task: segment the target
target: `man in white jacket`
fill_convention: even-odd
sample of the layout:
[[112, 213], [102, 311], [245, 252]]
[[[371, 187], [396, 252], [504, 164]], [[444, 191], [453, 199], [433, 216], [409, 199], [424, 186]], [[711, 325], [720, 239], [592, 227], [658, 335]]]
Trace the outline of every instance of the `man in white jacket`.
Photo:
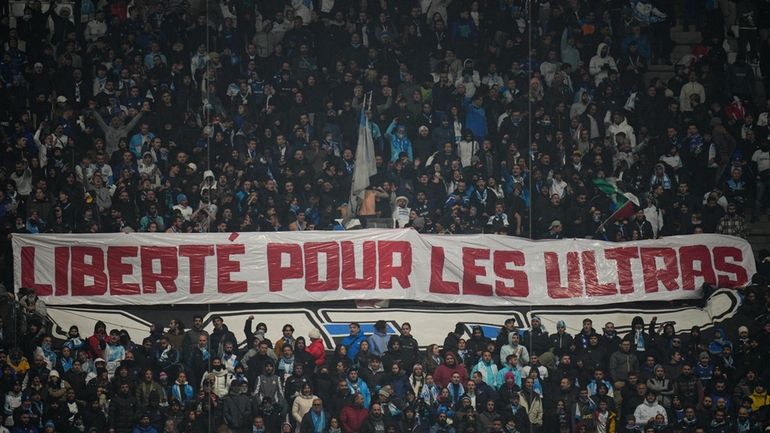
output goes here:
[[202, 387], [206, 385], [210, 386], [210, 390], [220, 398], [223, 398], [227, 395], [230, 383], [234, 377], [234, 376], [227, 371], [220, 358], [213, 358], [211, 362], [212, 366], [212, 370], [204, 375], [201, 385]]
[[666, 409], [658, 403], [656, 394], [652, 391], [648, 391], [645, 397], [645, 401], [637, 406], [634, 412], [634, 415], [636, 424], [642, 426], [654, 420], [658, 414], [662, 415], [666, 424], [668, 423]]
[[597, 86], [605, 79], [608, 78], [609, 70], [619, 71], [615, 60], [609, 53], [610, 46], [605, 43], [600, 43], [597, 48], [597, 54], [591, 58], [589, 65], [589, 73], [594, 79]]
[[627, 121], [625, 116], [622, 112], [618, 111], [612, 114], [612, 121], [606, 131], [606, 135], [611, 138], [614, 143], [617, 134], [623, 131], [631, 146], [632, 151], [636, 146], [636, 138], [634, 129]]

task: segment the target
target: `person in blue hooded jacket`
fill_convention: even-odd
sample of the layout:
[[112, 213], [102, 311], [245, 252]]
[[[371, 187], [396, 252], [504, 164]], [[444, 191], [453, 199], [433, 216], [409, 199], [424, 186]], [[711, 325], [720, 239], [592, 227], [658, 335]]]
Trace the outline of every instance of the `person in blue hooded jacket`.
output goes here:
[[387, 129], [385, 135], [391, 143], [391, 157], [390, 161], [394, 162], [399, 159], [402, 152], [406, 153], [409, 160], [413, 161], [413, 148], [412, 143], [406, 133], [406, 127], [397, 123], [398, 118], [395, 118], [391, 123]]
[[728, 346], [732, 348], [732, 343], [725, 338], [724, 330], [720, 327], [715, 327], [714, 332], [714, 337], [710, 343], [709, 342], [708, 350], [711, 355], [718, 355], [722, 353], [723, 347]]
[[465, 125], [467, 129], [471, 130], [476, 140], [482, 142], [486, 137], [488, 133], [486, 112], [482, 105], [483, 99], [481, 95], [477, 95], [473, 98], [466, 98], [464, 102], [464, 109], [466, 114], [465, 119]]
[[387, 323], [383, 320], [378, 320], [374, 325], [374, 332], [368, 338], [370, 353], [377, 356], [382, 357], [387, 351], [390, 337], [387, 333]]
[[365, 340], [366, 338], [361, 330], [360, 326], [357, 322], [352, 322], [349, 326], [350, 330], [350, 334], [342, 340], [341, 344], [347, 348], [347, 357], [352, 361], [356, 361], [356, 355], [358, 354], [361, 342]]

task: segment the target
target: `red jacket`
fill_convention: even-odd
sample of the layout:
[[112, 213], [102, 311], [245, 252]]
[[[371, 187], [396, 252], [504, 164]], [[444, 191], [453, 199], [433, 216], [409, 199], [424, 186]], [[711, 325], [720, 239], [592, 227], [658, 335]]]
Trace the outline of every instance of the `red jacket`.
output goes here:
[[[469, 377], [467, 371], [464, 366], [457, 361], [456, 355], [452, 352], [447, 352], [444, 356], [445, 362], [436, 368], [433, 375], [434, 381], [439, 387], [446, 387], [451, 382], [451, 378], [454, 372], [460, 373], [460, 383], [465, 384], [468, 380]], [[455, 365], [451, 367], [446, 364], [446, 360], [451, 357], [455, 360]]]
[[103, 358], [103, 345], [106, 346], [106, 339], [104, 335], [93, 334], [93, 335], [87, 338], [86, 341], [92, 355], [92, 359]]
[[311, 341], [310, 345], [304, 350], [308, 353], [313, 357], [315, 366], [322, 366], [325, 362], [325, 350], [323, 340], [319, 338]]
[[363, 425], [367, 419], [369, 414], [367, 409], [361, 406], [347, 405], [340, 411], [340, 420], [343, 432], [346, 433], [360, 433]]

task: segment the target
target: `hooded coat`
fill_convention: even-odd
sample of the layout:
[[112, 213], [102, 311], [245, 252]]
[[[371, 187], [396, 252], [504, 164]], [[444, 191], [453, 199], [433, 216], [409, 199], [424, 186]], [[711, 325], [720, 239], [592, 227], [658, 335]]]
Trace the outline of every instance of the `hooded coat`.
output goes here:
[[[437, 367], [433, 375], [434, 377], [434, 382], [441, 387], [445, 387], [451, 381], [451, 377], [455, 371], [460, 374], [460, 383], [466, 383], [469, 377], [467, 371], [463, 365], [458, 362], [456, 355], [452, 352], [446, 352], [444, 356], [444, 363]], [[453, 366], [447, 365], [448, 361], [450, 358], [455, 361]]]
[[[590, 75], [594, 78], [596, 86], [602, 82], [602, 81], [608, 78], [608, 73], [604, 68], [605, 64], [608, 68], [617, 72], [618, 68], [614, 58], [609, 53], [610, 46], [603, 42], [598, 45], [596, 55], [591, 58], [589, 65], [589, 69]], [[606, 47], [608, 51], [606, 55], [602, 56], [602, 50]]]
[[507, 357], [512, 354], [516, 354], [518, 357], [518, 362], [519, 368], [529, 364], [529, 352], [526, 347], [519, 343], [520, 344], [512, 345], [512, 339], [513, 333], [508, 334], [508, 344], [501, 347], [500, 352], [500, 361], [505, 366]]

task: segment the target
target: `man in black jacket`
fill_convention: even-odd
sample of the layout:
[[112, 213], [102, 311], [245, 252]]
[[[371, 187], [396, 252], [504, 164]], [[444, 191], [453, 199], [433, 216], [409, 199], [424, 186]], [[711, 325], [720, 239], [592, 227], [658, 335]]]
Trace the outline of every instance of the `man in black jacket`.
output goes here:
[[109, 407], [109, 420], [112, 427], [116, 429], [116, 433], [130, 433], [137, 417], [138, 408], [138, 404], [134, 396], [130, 395], [130, 388], [128, 383], [124, 383], [120, 385], [119, 393], [111, 399]]
[[415, 362], [419, 359], [419, 344], [415, 338], [411, 334], [411, 324], [408, 322], [404, 322], [401, 326], [401, 334], [399, 340], [402, 356], [402, 360], [404, 364], [405, 370], [410, 371]]
[[224, 398], [223, 403], [224, 418], [230, 432], [235, 433], [248, 433], [252, 419], [250, 398], [247, 396], [248, 386], [246, 382], [235, 380], [231, 382], [229, 394]]

